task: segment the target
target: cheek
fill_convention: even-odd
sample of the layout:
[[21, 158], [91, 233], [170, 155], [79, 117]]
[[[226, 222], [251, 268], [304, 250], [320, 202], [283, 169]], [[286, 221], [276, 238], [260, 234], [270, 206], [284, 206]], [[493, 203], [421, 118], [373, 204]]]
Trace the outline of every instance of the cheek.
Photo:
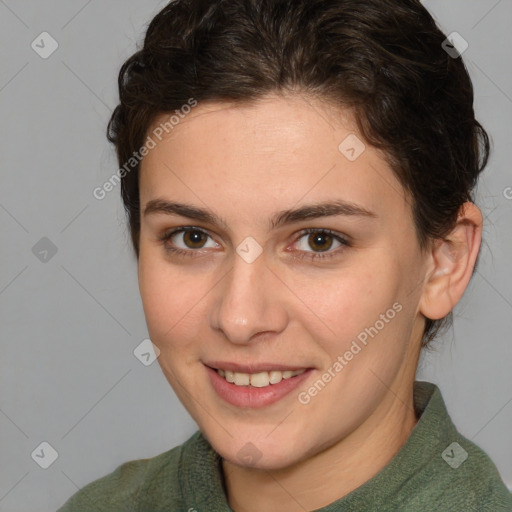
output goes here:
[[165, 350], [166, 346], [171, 344], [176, 347], [178, 343], [187, 344], [188, 338], [194, 335], [198, 325], [197, 319], [200, 314], [202, 303], [201, 298], [206, 294], [204, 280], [188, 274], [178, 267], [171, 265], [160, 257], [141, 249], [138, 273], [139, 287], [148, 329], [152, 340], [161, 350]]
[[383, 312], [392, 305], [395, 291], [395, 284], [391, 278], [391, 273], [387, 272], [387, 278], [380, 278], [383, 274], [375, 272], [375, 268], [369, 265], [346, 268], [339, 272], [325, 273], [297, 280], [292, 288], [301, 302], [305, 304], [312, 314], [312, 318], [316, 317], [316, 321], [320, 320], [327, 332], [339, 339], [345, 339], [347, 334], [351, 334], [363, 327], [370, 321], [374, 322], [379, 316]]

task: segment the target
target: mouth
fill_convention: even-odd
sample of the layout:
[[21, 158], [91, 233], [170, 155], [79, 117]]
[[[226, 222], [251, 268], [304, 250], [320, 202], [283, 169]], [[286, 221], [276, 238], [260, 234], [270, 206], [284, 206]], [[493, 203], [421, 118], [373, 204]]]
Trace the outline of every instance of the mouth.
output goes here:
[[314, 368], [284, 367], [279, 368], [274, 365], [242, 366], [226, 363], [205, 365], [212, 387], [220, 398], [234, 406], [248, 408], [257, 408], [270, 405], [280, 400], [297, 388], [312, 374]]
[[250, 386], [260, 388], [266, 387], [270, 385], [274, 385], [279, 384], [282, 380], [291, 378], [300, 375], [306, 371], [306, 367], [301, 369], [293, 371], [289, 370], [277, 370], [265, 371], [253, 373], [237, 372], [221, 369], [216, 369], [217, 373], [228, 382], [233, 384], [236, 386]]

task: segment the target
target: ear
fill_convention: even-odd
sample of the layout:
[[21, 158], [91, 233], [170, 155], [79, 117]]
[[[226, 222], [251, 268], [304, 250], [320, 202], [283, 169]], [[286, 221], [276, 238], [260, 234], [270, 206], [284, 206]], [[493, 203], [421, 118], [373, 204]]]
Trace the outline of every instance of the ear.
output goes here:
[[479, 251], [481, 242], [483, 221], [481, 213], [477, 206], [470, 202], [466, 202], [461, 206], [455, 227], [444, 239], [438, 239], [434, 243], [429, 256], [430, 262], [428, 275], [423, 294], [420, 301], [419, 311], [427, 318], [435, 320], [445, 317], [459, 301], [467, 287], [473, 272]]

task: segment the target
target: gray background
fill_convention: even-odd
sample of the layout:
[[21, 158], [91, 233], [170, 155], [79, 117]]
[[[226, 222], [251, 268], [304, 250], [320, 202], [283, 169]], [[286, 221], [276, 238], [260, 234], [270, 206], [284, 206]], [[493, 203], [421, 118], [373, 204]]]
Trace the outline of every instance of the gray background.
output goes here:
[[[157, 362], [145, 367], [132, 353], [147, 334], [137, 286], [135, 261], [131, 252], [118, 187], [100, 202], [91, 195], [117, 168], [113, 152], [104, 135], [109, 115], [117, 102], [117, 73], [123, 61], [134, 52], [148, 23], [166, 2], [132, 0], [126, 1], [0, 0], [1, 67], [0, 84], [1, 124], [0, 226], [1, 232], [0, 301], [1, 348], [0, 371], [0, 512], [53, 511], [82, 486], [108, 473], [127, 460], [154, 456], [186, 440], [196, 428], [163, 376]], [[495, 151], [478, 189], [478, 202], [487, 220], [480, 265], [462, 303], [457, 307], [454, 329], [437, 344], [437, 352], [422, 357], [418, 378], [439, 384], [452, 417], [461, 432], [486, 450], [498, 467], [506, 484], [512, 488], [512, 335], [512, 238], [510, 224], [512, 218], [511, 131], [512, 122], [511, 0], [434, 0], [425, 2], [447, 34], [457, 30], [470, 44], [463, 56], [475, 84], [477, 115], [492, 136]], [[44, 60], [30, 46], [42, 31], [50, 33], [60, 46], [51, 56]], [[45, 440], [58, 452], [58, 457], [48, 469], [42, 469], [30, 455]], [[44, 254], [44, 236], [51, 240], [58, 252]], [[38, 460], [50, 457], [47, 449]]]

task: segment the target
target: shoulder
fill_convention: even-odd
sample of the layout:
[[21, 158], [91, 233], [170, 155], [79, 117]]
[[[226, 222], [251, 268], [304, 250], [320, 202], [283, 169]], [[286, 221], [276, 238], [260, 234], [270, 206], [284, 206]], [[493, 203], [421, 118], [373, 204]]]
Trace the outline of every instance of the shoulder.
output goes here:
[[420, 442], [416, 442], [414, 453], [409, 453], [420, 461], [412, 478], [418, 492], [409, 494], [410, 499], [417, 503], [408, 503], [411, 509], [440, 511], [459, 510], [482, 512], [512, 511], [512, 494], [505, 485], [495, 464], [485, 451], [472, 441], [461, 434], [451, 420], [438, 387], [430, 383], [418, 382], [415, 389], [417, 398], [423, 413], [423, 420], [419, 434]]
[[66, 502], [57, 512], [88, 512], [92, 510], [96, 512], [137, 511], [143, 503], [146, 507], [148, 498], [152, 501], [152, 506], [168, 509], [169, 505], [179, 506], [182, 499], [179, 473], [183, 452], [187, 447], [192, 449], [197, 440], [200, 432], [196, 433], [184, 443], [152, 458], [133, 460], [123, 463], [112, 472], [86, 485], [72, 496]]
[[435, 483], [433, 495], [437, 503], [437, 510], [450, 510], [445, 504], [457, 504], [467, 511], [484, 512], [512, 511], [512, 494], [505, 485], [496, 466], [489, 456], [477, 445], [459, 433], [451, 444], [445, 448], [441, 455], [441, 473]]

